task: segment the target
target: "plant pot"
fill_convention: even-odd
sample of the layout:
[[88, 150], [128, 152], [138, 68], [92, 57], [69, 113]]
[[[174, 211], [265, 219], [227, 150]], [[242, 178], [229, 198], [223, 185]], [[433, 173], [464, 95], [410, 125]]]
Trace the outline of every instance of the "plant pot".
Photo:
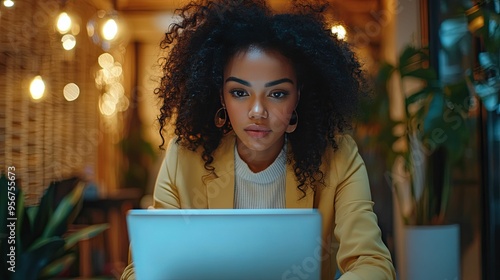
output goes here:
[[404, 230], [404, 247], [402, 261], [405, 268], [402, 272], [401, 280], [460, 280], [460, 230], [459, 225], [453, 225], [425, 226], [406, 226]]

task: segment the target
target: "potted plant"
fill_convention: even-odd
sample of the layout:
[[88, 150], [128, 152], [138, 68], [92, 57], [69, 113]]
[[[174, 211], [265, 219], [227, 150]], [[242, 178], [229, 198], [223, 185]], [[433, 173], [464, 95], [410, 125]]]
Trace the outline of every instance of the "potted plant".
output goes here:
[[14, 174], [10, 173], [7, 175], [1, 173], [0, 180], [0, 246], [2, 267], [0, 278], [13, 280], [48, 279], [58, 275], [68, 269], [76, 258], [74, 247], [80, 240], [93, 237], [108, 228], [107, 224], [92, 225], [70, 232], [68, 231], [81, 209], [83, 201], [83, 194], [85, 186], [84, 182], [76, 180], [76, 186], [66, 195], [59, 199], [56, 190], [57, 186], [70, 179], [51, 183], [41, 198], [39, 205], [27, 207], [24, 203], [24, 195], [22, 189], [18, 185]]
[[[390, 178], [394, 184], [394, 190], [400, 204], [401, 215], [405, 225], [436, 225], [445, 223], [445, 217], [451, 191], [451, 174], [454, 164], [460, 159], [469, 140], [469, 130], [467, 122], [470, 100], [470, 95], [466, 78], [453, 84], [443, 84], [437, 77], [436, 71], [429, 66], [429, 60], [427, 49], [407, 46], [399, 57], [398, 66], [385, 63], [381, 66], [377, 80], [377, 88], [383, 96], [391, 96], [391, 81], [399, 87], [399, 91], [402, 95], [404, 113], [403, 119], [389, 122], [390, 129], [385, 130], [392, 133], [392, 159], [401, 163], [402, 169]], [[413, 87], [413, 91], [409, 92], [409, 87]], [[412, 81], [413, 85], [409, 86], [408, 82]]]
[[[445, 273], [459, 274], [459, 225], [447, 225], [446, 214], [452, 190], [452, 173], [456, 163], [460, 160], [469, 141], [468, 113], [471, 97], [466, 76], [451, 83], [445, 83], [439, 79], [437, 73], [429, 64], [428, 49], [408, 46], [399, 55], [396, 66], [385, 61], [381, 66], [376, 81], [376, 93], [378, 98], [371, 106], [378, 104], [375, 111], [379, 134], [376, 141], [383, 143], [389, 164], [393, 168], [385, 174], [398, 204], [395, 208], [401, 216], [405, 229], [405, 238], [411, 238], [425, 231], [423, 239], [399, 243], [405, 250], [398, 249], [399, 259], [413, 264], [422, 259], [432, 265], [444, 266], [441, 261], [435, 263], [430, 256], [445, 257], [449, 260], [455, 258], [456, 265]], [[425, 270], [425, 264], [417, 264], [415, 270], [406, 266], [403, 272], [403, 279], [429, 279], [429, 272], [440, 279], [454, 279], [454, 276], [440, 276], [434, 267]], [[426, 230], [431, 230], [442, 236], [430, 244], [432, 252], [421, 254], [425, 244], [432, 240]], [[390, 110], [399, 105], [402, 110], [402, 116], [396, 120], [390, 116]], [[437, 247], [447, 243], [454, 245], [449, 251]], [[423, 272], [425, 276], [411, 276], [415, 271]]]

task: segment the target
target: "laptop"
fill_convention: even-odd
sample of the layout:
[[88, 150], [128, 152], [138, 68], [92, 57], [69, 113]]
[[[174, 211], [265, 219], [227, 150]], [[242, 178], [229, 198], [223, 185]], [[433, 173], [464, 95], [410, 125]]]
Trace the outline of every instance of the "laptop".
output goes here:
[[250, 279], [254, 280], [279, 279], [320, 279], [321, 265], [321, 217], [317, 209], [177, 209], [173, 210], [161, 209], [133, 209], [127, 213], [127, 224], [136, 276], [138, 280], [173, 280], [229, 280]]

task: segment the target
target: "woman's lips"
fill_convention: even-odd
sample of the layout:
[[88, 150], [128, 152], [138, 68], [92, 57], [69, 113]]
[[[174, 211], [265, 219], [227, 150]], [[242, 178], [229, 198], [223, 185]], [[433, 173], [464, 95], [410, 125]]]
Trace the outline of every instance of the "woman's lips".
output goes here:
[[271, 131], [269, 128], [263, 126], [255, 125], [250, 125], [244, 129], [246, 133], [250, 136], [254, 138], [262, 138], [267, 136]]

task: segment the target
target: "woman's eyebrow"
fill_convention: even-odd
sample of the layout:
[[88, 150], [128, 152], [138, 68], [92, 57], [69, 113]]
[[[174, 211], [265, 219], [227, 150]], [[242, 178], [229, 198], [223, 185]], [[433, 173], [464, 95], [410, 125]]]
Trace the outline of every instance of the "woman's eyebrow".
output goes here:
[[[288, 83], [294, 84], [292, 80], [288, 78], [283, 78], [273, 81], [269, 82], [264, 85], [265, 87], [269, 87], [283, 83], [289, 82]], [[225, 82], [233, 81], [241, 84], [247, 86], [251, 87], [251, 83], [250, 83], [247, 81], [234, 77], [230, 76], [232, 77], [228, 77]]]
[[232, 77], [228, 77], [225, 82], [233, 81], [249, 87], [251, 87], [251, 84], [247, 81], [234, 77], [230, 76]]
[[264, 86], [267, 87], [269, 87], [283, 83], [289, 82], [288, 83], [294, 84], [292, 80], [287, 78], [283, 78], [281, 79], [280, 79], [266, 83]]

